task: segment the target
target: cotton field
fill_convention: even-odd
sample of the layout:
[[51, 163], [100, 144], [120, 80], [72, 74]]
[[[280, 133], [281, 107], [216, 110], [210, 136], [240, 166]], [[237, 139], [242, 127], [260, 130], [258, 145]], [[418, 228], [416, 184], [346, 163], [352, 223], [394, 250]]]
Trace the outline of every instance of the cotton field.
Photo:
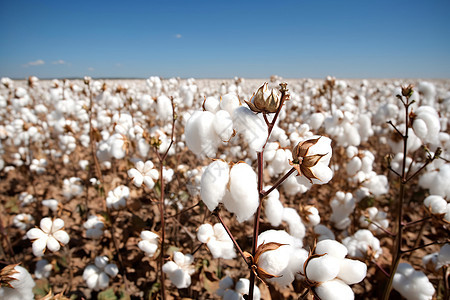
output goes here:
[[278, 76], [265, 79], [163, 79], [153, 76], [145, 80], [105, 80], [88, 78], [73, 80], [40, 80], [34, 76], [22, 82], [2, 77], [0, 90], [0, 299], [402, 299], [449, 299], [450, 223], [450, 80], [402, 80], [284, 79]]

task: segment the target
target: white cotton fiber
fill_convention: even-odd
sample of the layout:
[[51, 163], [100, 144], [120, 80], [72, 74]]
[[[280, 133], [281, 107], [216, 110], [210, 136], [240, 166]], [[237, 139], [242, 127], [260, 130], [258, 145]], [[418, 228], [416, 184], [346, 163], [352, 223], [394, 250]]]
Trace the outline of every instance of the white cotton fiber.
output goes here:
[[367, 265], [360, 261], [356, 260], [346, 259], [342, 259], [341, 262], [340, 269], [338, 275], [336, 276], [345, 282], [345, 283], [349, 285], [357, 283], [361, 281], [365, 278], [367, 271]]
[[261, 151], [262, 147], [266, 141], [267, 135], [267, 127], [263, 120], [261, 119], [249, 109], [243, 106], [240, 106], [234, 110], [232, 115], [233, 119], [233, 123], [237, 132], [243, 135], [245, 140], [249, 144], [249, 148], [254, 151]]
[[333, 279], [335, 280], [328, 281], [321, 284], [315, 288], [315, 291], [321, 300], [354, 300], [354, 294], [351, 288], [344, 282], [338, 279]]
[[227, 210], [235, 214], [239, 223], [247, 220], [252, 217], [259, 205], [259, 194], [257, 188], [257, 176], [253, 169], [247, 163], [238, 163], [233, 166], [230, 171], [229, 190], [229, 195], [224, 196], [223, 202]]
[[314, 281], [319, 282], [323, 282], [328, 281], [334, 279], [338, 275], [340, 268], [341, 260], [326, 253], [325, 255], [318, 257], [309, 260], [308, 264], [306, 268], [306, 275], [308, 279]]
[[[283, 206], [279, 199], [279, 194], [278, 190], [275, 189], [269, 194], [265, 200], [264, 205], [264, 211], [266, 216], [268, 220], [272, 226], [277, 227], [281, 224], [282, 220], [283, 210]], [[265, 188], [265, 190], [269, 190], [270, 186]]]
[[185, 134], [186, 144], [190, 150], [199, 156], [203, 154], [209, 157], [215, 157], [217, 149], [217, 144], [216, 135], [213, 124], [215, 118], [214, 114], [208, 111], [195, 111], [191, 116], [187, 122], [185, 128]]
[[229, 141], [232, 136], [234, 131], [233, 130], [233, 123], [232, 119], [230, 115], [227, 111], [223, 110], [219, 110], [219, 111], [215, 113], [213, 124], [215, 132], [219, 136], [222, 141]]
[[336, 258], [340, 259], [344, 259], [348, 252], [347, 248], [342, 244], [334, 240], [327, 239], [329, 240], [324, 240], [317, 243], [315, 253], [318, 254], [324, 254], [326, 253]]
[[206, 224], [202, 224], [198, 229], [197, 232], [197, 236], [198, 240], [202, 243], [206, 243], [209, 242], [209, 241], [214, 234], [214, 230], [211, 224], [207, 223]]
[[299, 215], [295, 209], [286, 207], [283, 210], [282, 220], [286, 222], [288, 225], [289, 229], [289, 233], [293, 236], [300, 239], [303, 239], [306, 233], [306, 229]]
[[225, 194], [228, 182], [230, 178], [229, 173], [229, 165], [225, 162], [220, 160], [216, 160], [209, 165], [205, 170], [202, 176], [201, 183], [201, 199], [206, 205], [210, 211], [213, 211], [222, 200]]
[[220, 105], [220, 109], [225, 110], [231, 115], [232, 115], [234, 110], [238, 107], [239, 107], [240, 103], [239, 99], [236, 94], [232, 93], [230, 93], [221, 97]]
[[424, 273], [420, 271], [416, 271], [410, 264], [406, 263], [400, 263], [394, 276], [393, 283], [393, 288], [399, 292], [402, 296], [409, 300], [424, 300], [431, 299], [435, 292], [434, 288]]

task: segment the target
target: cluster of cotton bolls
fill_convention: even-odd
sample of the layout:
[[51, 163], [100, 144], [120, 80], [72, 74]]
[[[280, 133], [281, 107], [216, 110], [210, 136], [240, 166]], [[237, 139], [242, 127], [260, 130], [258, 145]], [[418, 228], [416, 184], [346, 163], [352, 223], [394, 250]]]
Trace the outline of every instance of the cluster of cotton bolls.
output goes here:
[[359, 229], [354, 235], [343, 238], [342, 242], [347, 248], [349, 256], [352, 257], [363, 259], [367, 258], [372, 259], [377, 259], [382, 253], [382, 249], [380, 245], [380, 241], [372, 234], [372, 232], [366, 229]]

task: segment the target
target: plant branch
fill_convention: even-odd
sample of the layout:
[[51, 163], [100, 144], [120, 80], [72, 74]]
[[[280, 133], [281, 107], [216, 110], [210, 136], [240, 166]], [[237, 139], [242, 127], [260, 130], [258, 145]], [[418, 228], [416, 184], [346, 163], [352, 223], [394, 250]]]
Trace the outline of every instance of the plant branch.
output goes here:
[[448, 240], [441, 241], [437, 241], [431, 242], [427, 244], [420, 246], [407, 250], [401, 250], [402, 254], [411, 252], [415, 251], [419, 249], [425, 248], [432, 245], [440, 245], [445, 244], [450, 242], [450, 239], [446, 239]]

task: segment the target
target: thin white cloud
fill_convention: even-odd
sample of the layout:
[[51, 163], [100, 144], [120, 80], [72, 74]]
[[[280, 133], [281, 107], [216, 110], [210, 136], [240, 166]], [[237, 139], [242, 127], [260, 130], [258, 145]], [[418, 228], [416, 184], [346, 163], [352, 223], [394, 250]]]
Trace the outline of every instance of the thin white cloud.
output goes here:
[[63, 65], [68, 63], [63, 60], [61, 58], [60, 60], [54, 61], [53, 60], [52, 64]]
[[176, 33], [175, 38], [179, 39], [183, 37], [182, 36], [181, 34], [177, 34]]
[[23, 66], [36, 66], [43, 65], [46, 63], [42, 60], [40, 59], [35, 61], [29, 62]]
[[92, 67], [90, 67], [89, 66], [88, 71], [94, 71], [94, 68]]

